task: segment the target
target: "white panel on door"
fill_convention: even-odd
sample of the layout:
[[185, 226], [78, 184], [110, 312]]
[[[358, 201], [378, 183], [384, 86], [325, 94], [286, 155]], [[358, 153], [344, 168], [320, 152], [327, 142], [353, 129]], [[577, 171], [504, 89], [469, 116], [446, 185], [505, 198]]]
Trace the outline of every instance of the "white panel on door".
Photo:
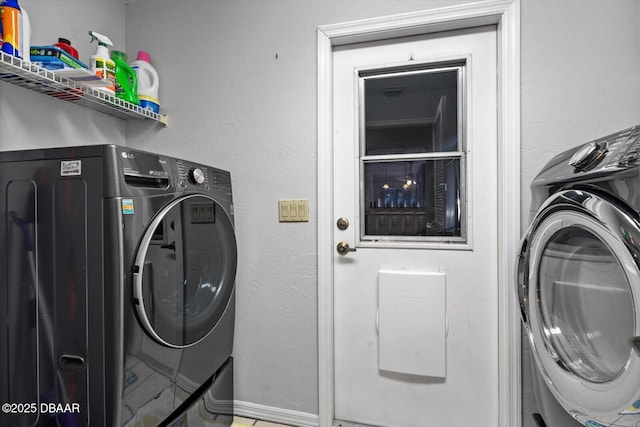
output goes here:
[[379, 361], [378, 365], [380, 370], [416, 375], [442, 378], [446, 377], [446, 274], [438, 272], [420, 272], [399, 270], [397, 271], [379, 271], [378, 316], [378, 327], [379, 339], [378, 343]]

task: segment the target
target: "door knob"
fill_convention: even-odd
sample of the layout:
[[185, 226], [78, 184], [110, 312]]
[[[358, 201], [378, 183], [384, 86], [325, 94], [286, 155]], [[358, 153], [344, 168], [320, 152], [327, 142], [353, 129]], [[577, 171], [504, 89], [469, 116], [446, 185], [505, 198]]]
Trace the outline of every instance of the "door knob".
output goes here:
[[346, 241], [342, 241], [337, 244], [336, 249], [338, 253], [339, 254], [343, 256], [347, 254], [349, 252], [355, 252], [357, 248], [353, 248], [349, 247], [349, 245]]

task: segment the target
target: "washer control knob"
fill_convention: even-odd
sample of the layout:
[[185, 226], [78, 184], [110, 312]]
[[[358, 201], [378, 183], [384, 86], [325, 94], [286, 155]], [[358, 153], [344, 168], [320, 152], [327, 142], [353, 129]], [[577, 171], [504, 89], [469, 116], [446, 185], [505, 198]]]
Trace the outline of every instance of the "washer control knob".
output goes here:
[[197, 168], [192, 168], [189, 172], [189, 178], [192, 183], [196, 185], [199, 185], [204, 183], [205, 179], [205, 175], [202, 169], [195, 167]]
[[600, 160], [606, 152], [606, 150], [599, 146], [598, 142], [591, 142], [586, 144], [577, 151], [574, 154], [570, 159], [569, 164], [577, 170], [581, 169], [589, 165], [596, 160]]

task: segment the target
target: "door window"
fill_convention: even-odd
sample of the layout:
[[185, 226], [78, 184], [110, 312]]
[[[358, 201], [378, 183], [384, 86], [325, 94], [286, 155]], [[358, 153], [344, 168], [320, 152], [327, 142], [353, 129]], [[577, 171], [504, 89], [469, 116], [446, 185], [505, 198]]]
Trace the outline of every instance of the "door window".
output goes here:
[[152, 222], [143, 239], [136, 263], [139, 269], [134, 290], [139, 301], [138, 310], [143, 325], [154, 338], [164, 344], [175, 347], [189, 346], [206, 337], [213, 329], [225, 311], [233, 291], [237, 257], [235, 239], [231, 220], [222, 207], [209, 197], [201, 196], [188, 196], [164, 209]]
[[463, 94], [464, 64], [415, 69], [378, 70], [360, 73], [360, 163], [361, 193], [360, 197], [361, 241], [450, 241], [462, 243], [466, 241], [465, 154], [463, 144]]
[[547, 241], [540, 259], [538, 278], [539, 288], [539, 308], [542, 321], [542, 335], [548, 350], [557, 362], [576, 375], [591, 382], [602, 383], [615, 379], [624, 369], [632, 350], [629, 340], [634, 334], [635, 318], [632, 293], [623, 267], [609, 246], [594, 233], [581, 226], [569, 226], [556, 231]]

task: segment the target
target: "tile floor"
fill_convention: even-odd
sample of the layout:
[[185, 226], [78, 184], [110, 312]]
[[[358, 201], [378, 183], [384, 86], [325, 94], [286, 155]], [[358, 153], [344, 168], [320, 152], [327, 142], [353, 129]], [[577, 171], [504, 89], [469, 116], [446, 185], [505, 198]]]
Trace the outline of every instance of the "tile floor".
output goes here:
[[232, 427], [290, 427], [285, 425], [271, 422], [258, 420], [247, 418], [235, 416], [233, 421]]

